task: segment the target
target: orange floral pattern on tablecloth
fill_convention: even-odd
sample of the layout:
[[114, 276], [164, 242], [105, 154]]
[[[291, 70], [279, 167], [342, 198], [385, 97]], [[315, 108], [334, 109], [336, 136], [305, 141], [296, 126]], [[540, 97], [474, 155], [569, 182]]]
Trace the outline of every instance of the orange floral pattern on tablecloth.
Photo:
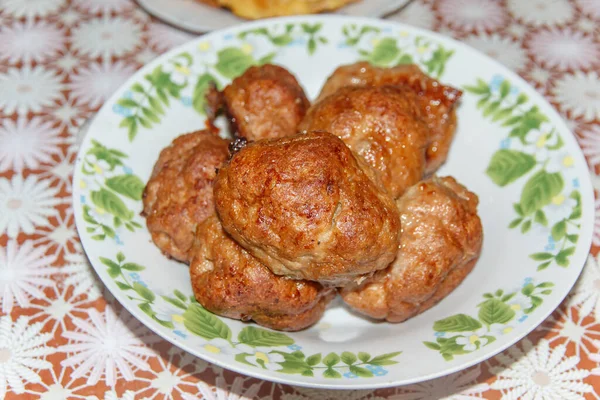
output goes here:
[[[258, 381], [211, 365], [170, 345], [145, 328], [113, 299], [94, 275], [77, 239], [71, 206], [72, 170], [82, 125], [123, 82], [145, 63], [194, 36], [152, 19], [131, 0], [0, 0], [0, 397], [60, 399], [226, 399], [249, 398], [293, 400], [314, 399], [396, 399], [413, 400], [446, 398], [477, 399], [558, 398], [595, 399], [600, 397], [600, 225], [600, 203], [597, 199], [594, 244], [581, 279], [564, 303], [529, 336], [501, 354], [471, 368], [443, 378], [404, 387], [371, 391], [322, 391]], [[524, 77], [558, 109], [578, 138], [593, 173], [594, 189], [600, 191], [600, 4], [599, 0], [417, 0], [401, 13], [389, 18], [450, 35], [492, 56]]]

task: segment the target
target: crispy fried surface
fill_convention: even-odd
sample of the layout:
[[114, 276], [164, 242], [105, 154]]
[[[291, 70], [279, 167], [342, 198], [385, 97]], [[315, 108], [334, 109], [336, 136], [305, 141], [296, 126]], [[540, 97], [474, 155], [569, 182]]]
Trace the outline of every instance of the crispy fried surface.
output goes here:
[[358, 0], [199, 0], [213, 6], [220, 6], [229, 8], [232, 12], [241, 17], [249, 19], [257, 19], [278, 16], [309, 14], [334, 10]]
[[372, 279], [361, 286], [344, 288], [341, 292], [342, 298], [352, 308], [375, 319], [385, 319], [391, 322], [401, 322], [431, 307], [448, 294], [464, 279], [474, 266], [480, 254], [483, 236], [482, 226], [476, 210], [478, 202], [477, 196], [470, 192], [451, 177], [439, 178], [433, 177], [412, 187], [397, 202], [402, 222], [401, 243], [396, 260], [386, 269], [377, 273]]
[[332, 94], [342, 87], [355, 86], [405, 85], [413, 89], [417, 94], [429, 128], [431, 133], [426, 154], [427, 158], [426, 174], [430, 174], [436, 171], [446, 159], [456, 128], [456, 117], [455, 106], [463, 92], [459, 90], [445, 85], [423, 73], [417, 65], [401, 65], [390, 68], [381, 68], [373, 66], [366, 62], [360, 62], [355, 64], [339, 67], [327, 80], [322, 89], [317, 102]]
[[224, 89], [220, 98], [213, 92], [209, 92], [208, 101], [210, 110], [208, 116], [214, 118], [216, 108], [220, 107], [222, 102], [238, 135], [252, 141], [267, 138], [274, 138], [288, 136], [296, 133], [297, 126], [304, 116], [310, 104], [302, 88], [294, 76], [285, 69], [275, 65], [268, 64], [264, 65], [251, 67]]
[[411, 88], [396, 86], [382, 86], [378, 87], [344, 87], [312, 106], [300, 126], [300, 131], [312, 131], [321, 130], [333, 133], [342, 139], [363, 161], [374, 169], [379, 179], [393, 198], [397, 198], [408, 188], [422, 179], [425, 168], [425, 151], [428, 141], [429, 129], [424, 121], [417, 94]]
[[190, 273], [193, 290], [196, 298], [207, 310], [226, 317], [244, 320], [253, 320], [259, 324], [274, 329], [288, 331], [295, 331], [303, 329], [315, 323], [322, 315], [327, 305], [335, 294], [333, 289], [325, 288], [319, 283], [292, 279], [275, 275], [259, 261], [238, 245], [230, 236], [225, 233], [217, 217], [213, 215], [198, 226], [195, 243], [191, 253]]
[[279, 139], [255, 142], [247, 146], [234, 155], [228, 164], [220, 170], [215, 183], [216, 209], [225, 229], [232, 237], [276, 274], [299, 279], [315, 280], [332, 285], [340, 285], [359, 280], [388, 265], [394, 258], [397, 250], [400, 225], [398, 212], [391, 197], [378, 188], [362, 170], [353, 154], [339, 138], [327, 133], [309, 133]]
[[146, 217], [147, 226], [154, 242], [166, 255], [181, 261], [188, 262], [188, 252], [192, 244], [196, 225], [214, 212], [214, 204], [212, 183], [216, 175], [216, 169], [220, 168], [228, 156], [228, 142], [206, 131], [200, 131], [180, 136], [173, 141], [171, 145], [162, 150], [143, 194], [143, 213]]

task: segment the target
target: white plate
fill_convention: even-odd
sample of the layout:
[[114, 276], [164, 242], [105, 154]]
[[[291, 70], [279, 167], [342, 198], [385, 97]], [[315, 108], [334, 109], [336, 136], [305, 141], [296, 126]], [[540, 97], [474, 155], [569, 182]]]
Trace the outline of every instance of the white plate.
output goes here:
[[[421, 381], [457, 371], [488, 358], [519, 340], [544, 320], [570, 291], [582, 268], [590, 247], [594, 209], [592, 191], [586, 164], [575, 139], [553, 108], [532, 88], [508, 69], [466, 46], [436, 34], [391, 22], [335, 16], [313, 16], [260, 21], [208, 34], [171, 51], [143, 68], [106, 103], [91, 125], [78, 156], [75, 176], [74, 205], [77, 226], [87, 255], [106, 286], [129, 311], [157, 334], [195, 355], [232, 370], [269, 380], [306, 386], [336, 388], [377, 388]], [[402, 324], [373, 323], [354, 315], [336, 302], [317, 325], [300, 333], [275, 333], [241, 322], [214, 316], [190, 302], [191, 290], [187, 266], [166, 259], [152, 243], [141, 216], [141, 192], [160, 150], [179, 134], [202, 128], [205, 117], [193, 105], [201, 109], [202, 87], [196, 84], [209, 74], [224, 84], [251, 64], [270, 58], [294, 72], [313, 99], [328, 75], [339, 65], [366, 59], [388, 66], [408, 57], [444, 82], [466, 90], [458, 111], [458, 129], [449, 158], [439, 175], [452, 175], [478, 195], [485, 236], [482, 255], [474, 270], [452, 294], [428, 311]], [[287, 24], [291, 38], [272, 42], [270, 38], [285, 34]], [[155, 113], [159, 102], [165, 114]], [[168, 107], [157, 93], [164, 92]], [[256, 362], [265, 359], [264, 368]]]
[[[203, 4], [197, 0], [137, 0], [140, 5], [148, 12], [157, 18], [175, 26], [197, 33], [202, 33], [237, 25], [247, 21], [226, 10], [213, 7]], [[365, 0], [348, 5], [336, 11], [334, 13], [351, 16], [374, 17], [382, 17], [404, 6], [410, 0]]]

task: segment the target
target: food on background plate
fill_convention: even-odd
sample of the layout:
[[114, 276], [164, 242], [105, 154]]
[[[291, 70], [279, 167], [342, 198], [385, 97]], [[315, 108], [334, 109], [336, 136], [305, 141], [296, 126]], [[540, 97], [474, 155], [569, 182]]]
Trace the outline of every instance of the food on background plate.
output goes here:
[[326, 81], [316, 102], [320, 101], [343, 87], [350, 86], [357, 87], [391, 85], [405, 85], [410, 87], [416, 92], [428, 126], [430, 130], [430, 135], [426, 155], [427, 162], [425, 174], [433, 174], [445, 161], [456, 129], [456, 105], [462, 94], [460, 90], [443, 84], [422, 72], [418, 66], [412, 64], [408, 65], [401, 65], [390, 68], [382, 68], [374, 66], [366, 62], [359, 62], [354, 64], [342, 66], [336, 69]]
[[245, 320], [253, 320], [260, 325], [277, 330], [294, 331], [303, 329], [313, 324], [320, 319], [327, 305], [335, 295], [335, 288], [326, 288], [316, 282], [297, 280], [275, 275], [259, 261], [241, 247], [224, 231], [218, 218], [214, 215], [204, 221], [197, 229], [195, 242], [191, 254], [190, 272], [192, 287], [196, 298], [206, 309], [216, 314], [231, 318]]
[[417, 95], [411, 88], [403, 86], [381, 86], [379, 87], [344, 87], [313, 105], [299, 127], [300, 131], [326, 131], [340, 137], [352, 151], [374, 170], [379, 179], [393, 198], [397, 198], [409, 187], [420, 181], [423, 176], [425, 167], [425, 150], [428, 143], [429, 129], [424, 121], [424, 113], [420, 107]]
[[214, 205], [212, 183], [216, 176], [216, 169], [220, 168], [228, 157], [228, 141], [223, 139], [208, 131], [198, 131], [177, 137], [172, 143], [161, 152], [143, 194], [143, 211], [148, 229], [156, 246], [166, 255], [183, 262], [189, 262], [188, 252], [192, 245], [196, 226], [214, 212]]
[[236, 153], [226, 165], [219, 170], [214, 186], [216, 209], [225, 230], [243, 247], [260, 260], [274, 273], [297, 279], [313, 280], [326, 284], [339, 286], [362, 280], [388, 265], [396, 256], [400, 228], [398, 211], [391, 197], [376, 185], [365, 172], [371, 169], [362, 167], [348, 147], [337, 137], [328, 133], [316, 132], [251, 143]]
[[396, 259], [387, 269], [377, 272], [371, 280], [357, 287], [350, 286], [341, 290], [342, 299], [353, 309], [374, 319], [384, 319], [390, 322], [401, 322], [430, 308], [456, 288], [473, 268], [480, 254], [483, 236], [482, 225], [477, 213], [478, 197], [451, 177], [433, 177], [419, 183], [409, 189], [396, 203], [401, 214], [402, 231], [400, 237], [401, 244]]
[[332, 11], [358, 0], [197, 0], [215, 7], [224, 7], [229, 9], [235, 14], [243, 18], [254, 19], [291, 15], [310, 14], [326, 11]]
[[274, 65], [267, 64], [260, 66], [253, 66], [248, 69], [240, 76], [236, 78], [220, 93], [214, 86], [207, 96], [208, 119], [212, 122], [220, 109], [224, 109], [235, 135], [240, 136], [248, 140], [283, 137], [295, 134], [298, 125], [305, 115], [310, 104], [302, 88], [294, 76], [284, 68]]

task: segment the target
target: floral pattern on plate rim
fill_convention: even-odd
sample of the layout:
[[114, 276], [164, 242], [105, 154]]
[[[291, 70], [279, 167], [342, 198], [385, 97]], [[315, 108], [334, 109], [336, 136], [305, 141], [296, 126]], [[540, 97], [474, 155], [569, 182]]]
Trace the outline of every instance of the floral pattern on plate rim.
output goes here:
[[542, 113], [536, 105], [530, 105], [528, 96], [501, 76], [495, 76], [489, 84], [478, 78], [476, 85], [465, 85], [465, 90], [479, 98], [476, 107], [481, 110], [484, 117], [506, 129], [508, 137], [502, 140], [500, 148], [493, 155], [486, 171], [489, 178], [498, 186], [505, 187], [525, 177], [529, 177], [523, 187], [519, 201], [512, 204], [517, 217], [508, 224], [509, 229], [519, 228], [524, 235], [535, 225], [547, 234], [548, 244], [542, 251], [531, 254], [530, 258], [540, 263], [537, 267], [538, 272], [553, 265], [567, 268], [570, 264], [570, 258], [575, 252], [581, 226], [579, 222], [582, 214], [581, 197], [578, 180], [572, 183], [573, 189], [568, 191], [563, 170], [573, 166], [574, 158], [564, 150], [564, 141], [554, 126], [550, 124], [547, 116]]
[[347, 351], [305, 355], [294, 339], [282, 332], [272, 331], [252, 325], [242, 328], [236, 336], [224, 318], [214, 315], [199, 304], [192, 294], [187, 295], [176, 289], [172, 295], [156, 295], [141, 278], [139, 272], [143, 271], [145, 267], [127, 260], [122, 252], [118, 252], [113, 260], [100, 256], [100, 262], [105, 265], [108, 273], [120, 290], [126, 292], [129, 299], [135, 302], [140, 309], [153, 320], [182, 338], [186, 338], [189, 333], [207, 341], [202, 347], [202, 351], [209, 353], [223, 353], [233, 356], [235, 361], [257, 368], [265, 369], [285, 374], [298, 374], [311, 377], [318, 373], [325, 378], [368, 378], [387, 375], [388, 371], [385, 366], [398, 364], [396, 358], [402, 353], [398, 351], [373, 356], [366, 352], [355, 353]]

